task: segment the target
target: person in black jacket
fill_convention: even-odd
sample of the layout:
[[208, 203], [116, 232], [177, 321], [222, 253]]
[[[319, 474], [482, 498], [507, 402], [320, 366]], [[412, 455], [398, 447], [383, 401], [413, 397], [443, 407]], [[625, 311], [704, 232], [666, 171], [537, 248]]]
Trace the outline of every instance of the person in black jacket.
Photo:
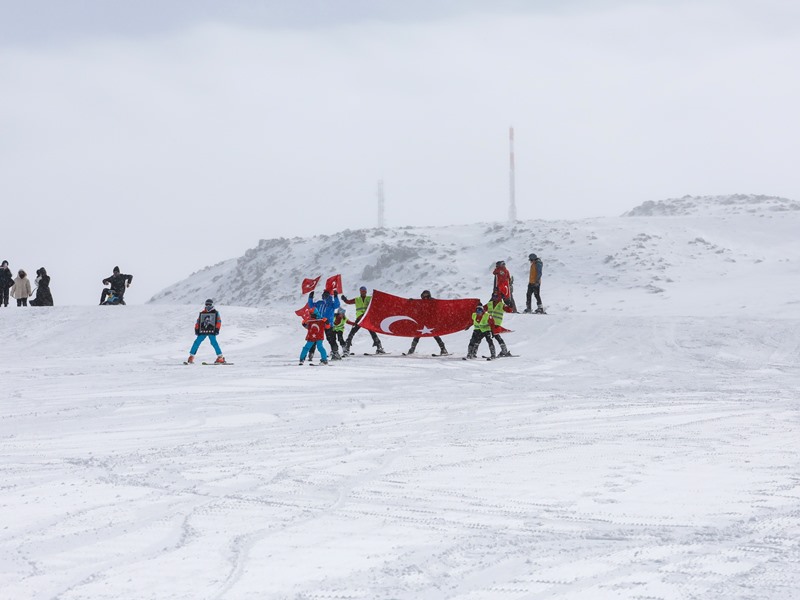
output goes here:
[[50, 277], [47, 273], [44, 267], [42, 267], [36, 271], [37, 277], [35, 281], [37, 286], [35, 299], [30, 301], [30, 306], [53, 306], [53, 299], [50, 287]]
[[102, 284], [111, 286], [102, 290], [100, 305], [112, 303], [111, 301], [106, 301], [111, 297], [116, 299], [112, 304], [120, 304], [125, 305], [124, 298], [125, 291], [130, 285], [132, 281], [132, 275], [121, 273], [119, 267], [115, 265], [112, 276], [103, 279]]
[[8, 265], [8, 261], [4, 260], [0, 266], [0, 306], [8, 307], [9, 295], [9, 291], [13, 283], [14, 277]]

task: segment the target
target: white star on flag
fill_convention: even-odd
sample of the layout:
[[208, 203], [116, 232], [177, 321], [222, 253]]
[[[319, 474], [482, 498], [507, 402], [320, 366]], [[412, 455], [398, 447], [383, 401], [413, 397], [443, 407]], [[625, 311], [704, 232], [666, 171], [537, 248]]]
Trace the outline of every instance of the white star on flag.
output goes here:
[[418, 330], [418, 334], [419, 333], [423, 335], [431, 333], [435, 330], [431, 328], [426, 327], [428, 326], [423, 326], [422, 329]]

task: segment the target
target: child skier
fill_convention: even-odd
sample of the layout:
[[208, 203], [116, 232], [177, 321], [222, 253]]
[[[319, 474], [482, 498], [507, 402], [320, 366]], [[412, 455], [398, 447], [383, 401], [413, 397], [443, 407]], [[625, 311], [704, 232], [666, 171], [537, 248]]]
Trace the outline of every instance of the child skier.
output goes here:
[[494, 344], [492, 340], [492, 325], [491, 318], [481, 305], [477, 306], [473, 315], [473, 333], [468, 348], [467, 359], [473, 359], [477, 358], [477, 350], [480, 344], [481, 340], [486, 339], [490, 349], [490, 353], [492, 360], [496, 357]]
[[[339, 344], [343, 349], [343, 350], [347, 348], [343, 332], [347, 323], [346, 308], [340, 307], [336, 312], [333, 324], [333, 330]], [[348, 356], [349, 352], [342, 351], [342, 356]]]
[[217, 353], [217, 357], [214, 364], [227, 364], [218, 344], [216, 337], [221, 329], [221, 317], [218, 311], [214, 308], [213, 299], [206, 299], [204, 309], [200, 312], [195, 325], [195, 333], [197, 337], [191, 348], [189, 356], [185, 364], [193, 364], [195, 356], [201, 343], [208, 338], [212, 346]]
[[303, 365], [307, 355], [312, 347], [316, 347], [320, 354], [321, 358], [320, 364], [328, 364], [328, 355], [322, 343], [326, 336], [326, 330], [329, 330], [331, 326], [327, 319], [322, 317], [318, 309], [314, 309], [311, 317], [303, 322], [303, 327], [307, 328], [306, 338], [306, 342], [300, 354], [299, 365]]

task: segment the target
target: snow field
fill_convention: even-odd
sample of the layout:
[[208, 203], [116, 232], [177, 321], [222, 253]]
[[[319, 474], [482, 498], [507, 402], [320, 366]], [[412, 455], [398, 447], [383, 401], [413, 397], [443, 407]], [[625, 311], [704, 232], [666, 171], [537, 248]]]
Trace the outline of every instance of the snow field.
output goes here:
[[[402, 358], [409, 340], [383, 337], [389, 357], [363, 357], [371, 346], [367, 332], [357, 334], [353, 357], [327, 367], [295, 366], [304, 334], [288, 305], [265, 309], [223, 307], [222, 350], [235, 367], [184, 366], [198, 306], [65, 307], [0, 311], [2, 402], [0, 406], [0, 598], [316, 599], [655, 598], [800, 598], [800, 462], [797, 451], [800, 380], [800, 318], [626, 316], [594, 314], [507, 317], [509, 347], [522, 357], [490, 362], [428, 357], [437, 347], [431, 339], [419, 342], [420, 357]], [[469, 333], [444, 338], [450, 351], [463, 356]], [[214, 358], [207, 341], [197, 358]]]

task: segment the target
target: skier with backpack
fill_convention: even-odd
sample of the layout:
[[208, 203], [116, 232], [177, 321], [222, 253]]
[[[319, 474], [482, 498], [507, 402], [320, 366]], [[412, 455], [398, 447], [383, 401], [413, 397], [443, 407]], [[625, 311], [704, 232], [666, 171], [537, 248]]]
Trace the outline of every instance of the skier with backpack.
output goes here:
[[221, 318], [220, 313], [216, 310], [212, 299], [206, 299], [204, 308], [199, 314], [194, 329], [197, 337], [191, 348], [189, 356], [185, 364], [194, 364], [194, 359], [199, 347], [204, 340], [208, 338], [217, 355], [216, 361], [212, 364], [227, 364], [217, 341], [217, 337], [221, 328]]

